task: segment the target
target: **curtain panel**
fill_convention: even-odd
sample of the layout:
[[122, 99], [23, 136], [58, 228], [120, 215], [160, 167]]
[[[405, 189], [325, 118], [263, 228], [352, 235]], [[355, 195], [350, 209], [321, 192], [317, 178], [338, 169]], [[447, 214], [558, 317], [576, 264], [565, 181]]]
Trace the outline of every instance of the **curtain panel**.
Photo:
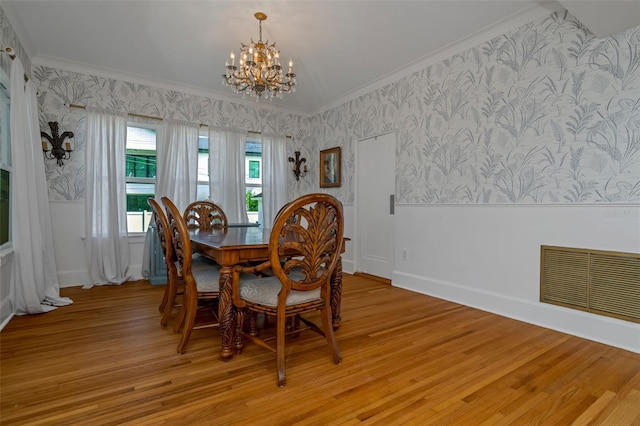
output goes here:
[[157, 151], [157, 184], [155, 194], [155, 198], [159, 200], [163, 195], [171, 199], [181, 212], [188, 204], [196, 200], [197, 188], [198, 146], [199, 124], [165, 119], [162, 136]]
[[263, 226], [267, 227], [271, 227], [279, 210], [287, 203], [287, 182], [286, 175], [289, 170], [288, 165], [288, 158], [286, 154], [286, 138], [281, 136], [269, 135], [263, 135], [262, 159], [263, 175], [262, 183], [263, 195]]
[[11, 105], [10, 110], [12, 173], [11, 207], [12, 211], [12, 237], [14, 253], [14, 270], [12, 276], [10, 299], [15, 302], [14, 311], [17, 315], [44, 313], [61, 306], [73, 303], [71, 299], [59, 296], [59, 284], [55, 260], [50, 212], [38, 119], [36, 92], [31, 81], [24, 83], [24, 70], [19, 58], [14, 58], [11, 68]]
[[[196, 200], [197, 192], [197, 177], [199, 124], [169, 119], [165, 119], [161, 136], [157, 146], [156, 190], [154, 198], [160, 202], [161, 197], [165, 196], [172, 200], [180, 211], [184, 211], [188, 204]], [[148, 278], [151, 272], [152, 232], [147, 230], [144, 247], [141, 272], [143, 277]]]
[[221, 206], [230, 223], [242, 223], [248, 221], [245, 194], [245, 159], [247, 131], [234, 129], [221, 129], [211, 128], [209, 134], [210, 197], [212, 201]]
[[126, 148], [127, 114], [87, 107], [86, 174], [86, 196], [85, 200], [86, 220], [86, 242], [90, 274], [93, 284], [121, 284], [129, 279], [130, 256], [127, 229], [126, 183]]

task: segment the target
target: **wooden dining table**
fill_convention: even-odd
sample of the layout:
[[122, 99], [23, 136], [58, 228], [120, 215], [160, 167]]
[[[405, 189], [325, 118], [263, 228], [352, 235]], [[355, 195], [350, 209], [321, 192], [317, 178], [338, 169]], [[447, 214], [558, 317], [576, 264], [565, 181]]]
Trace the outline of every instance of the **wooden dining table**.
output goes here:
[[[229, 360], [235, 353], [235, 338], [236, 312], [232, 299], [232, 270], [235, 265], [268, 260], [268, 244], [271, 232], [271, 228], [235, 226], [208, 230], [196, 229], [189, 230], [191, 245], [193, 251], [213, 259], [221, 266], [219, 280], [219, 288], [218, 319], [220, 324], [221, 342], [220, 357], [225, 361]], [[341, 320], [340, 311], [342, 288], [342, 265], [340, 257], [331, 278], [331, 296], [332, 324], [334, 329], [340, 328]], [[341, 254], [346, 249], [342, 243]]]

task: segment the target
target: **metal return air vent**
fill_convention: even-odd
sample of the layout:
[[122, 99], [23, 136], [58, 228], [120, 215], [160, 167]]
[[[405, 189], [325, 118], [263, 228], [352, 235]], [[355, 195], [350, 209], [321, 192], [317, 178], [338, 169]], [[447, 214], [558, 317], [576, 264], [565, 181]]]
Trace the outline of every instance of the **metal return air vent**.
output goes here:
[[540, 298], [542, 302], [558, 305], [630, 321], [640, 323], [640, 254], [620, 252], [549, 246], [541, 246]]

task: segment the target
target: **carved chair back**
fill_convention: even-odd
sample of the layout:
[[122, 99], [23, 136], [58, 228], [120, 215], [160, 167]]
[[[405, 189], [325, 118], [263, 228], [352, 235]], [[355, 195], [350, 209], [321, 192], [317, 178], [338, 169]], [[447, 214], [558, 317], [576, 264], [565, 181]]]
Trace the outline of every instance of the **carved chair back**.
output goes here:
[[197, 228], [202, 229], [223, 228], [228, 225], [227, 217], [221, 207], [214, 203], [209, 201], [197, 201], [188, 205], [184, 212], [183, 217], [186, 224], [187, 228], [192, 229]]

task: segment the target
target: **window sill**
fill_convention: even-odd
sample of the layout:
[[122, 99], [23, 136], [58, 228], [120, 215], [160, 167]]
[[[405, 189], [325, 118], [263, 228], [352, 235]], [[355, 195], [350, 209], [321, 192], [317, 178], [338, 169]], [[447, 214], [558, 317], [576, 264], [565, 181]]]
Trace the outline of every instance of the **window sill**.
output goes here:
[[137, 232], [133, 233], [128, 233], [128, 237], [130, 245], [132, 243], [136, 244], [139, 243], [144, 243], [146, 238], [146, 233], [144, 232]]
[[10, 259], [10, 257], [14, 252], [13, 245], [11, 241], [10, 241], [0, 246], [0, 267], [4, 266]]

